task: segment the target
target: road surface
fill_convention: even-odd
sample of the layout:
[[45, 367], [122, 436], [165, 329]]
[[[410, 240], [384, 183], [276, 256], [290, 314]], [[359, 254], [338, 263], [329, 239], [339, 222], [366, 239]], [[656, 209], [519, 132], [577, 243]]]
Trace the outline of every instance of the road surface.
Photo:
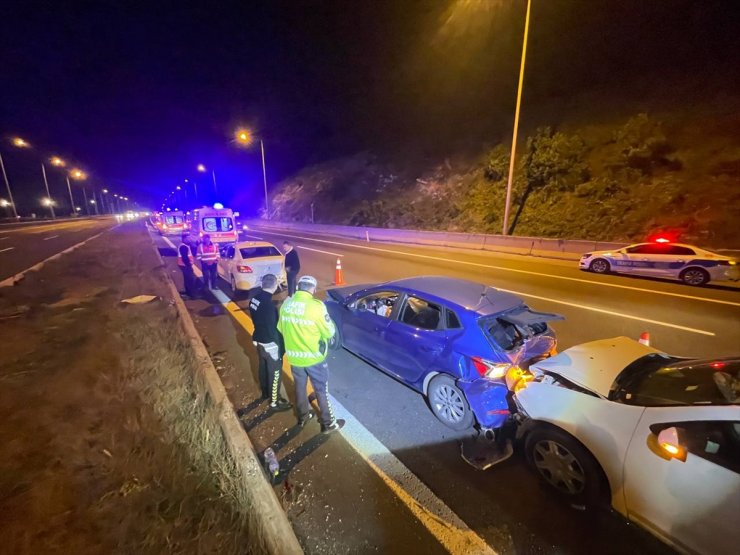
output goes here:
[[[265, 239], [279, 245], [284, 238], [294, 242], [301, 257], [302, 273], [316, 276], [322, 289], [333, 283], [336, 259], [341, 257], [345, 281], [350, 284], [379, 282], [416, 275], [446, 275], [486, 283], [521, 295], [534, 309], [564, 314], [567, 320], [555, 323], [560, 349], [586, 341], [621, 335], [637, 338], [642, 331], [650, 331], [654, 346], [679, 355], [711, 357], [738, 353], [740, 342], [740, 293], [733, 287], [691, 288], [675, 283], [617, 276], [600, 276], [579, 272], [574, 263], [458, 250], [392, 245], [286, 232], [249, 230], [243, 239]], [[467, 434], [453, 432], [434, 419], [422, 397], [343, 350], [331, 356], [331, 392], [350, 421], [361, 430], [345, 429], [342, 434], [362, 457], [377, 463], [391, 477], [398, 471], [395, 460], [412, 475], [409, 490], [421, 483], [448, 512], [458, 518], [496, 553], [667, 553], [672, 552], [642, 530], [609, 513], [574, 513], [542, 489], [519, 455], [483, 473], [470, 467], [460, 458], [459, 441]], [[198, 300], [188, 304], [202, 316], [197, 323], [202, 334], [211, 337], [233, 336], [240, 323]], [[216, 293], [223, 304], [235, 306], [227, 296]], [[336, 469], [338, 481], [346, 478], [341, 467]], [[434, 524], [420, 517], [433, 535]], [[221, 288], [228, 293], [228, 285], [221, 281]], [[413, 511], [414, 501], [406, 505]], [[168, 261], [174, 270], [174, 259]]]
[[97, 234], [117, 224], [114, 217], [108, 218], [87, 219], [71, 221], [50, 222], [35, 224], [6, 224], [0, 225], [0, 281], [23, 271], [41, 261]]

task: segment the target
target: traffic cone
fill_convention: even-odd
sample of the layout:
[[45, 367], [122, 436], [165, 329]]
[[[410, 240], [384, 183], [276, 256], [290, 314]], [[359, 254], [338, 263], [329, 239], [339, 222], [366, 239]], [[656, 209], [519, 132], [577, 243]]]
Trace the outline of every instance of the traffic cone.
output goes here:
[[641, 333], [639, 339], [639, 343], [646, 346], [650, 346], [650, 333], [646, 331]]
[[344, 285], [345, 283], [343, 279], [343, 273], [341, 263], [341, 259], [337, 258], [335, 274], [335, 280], [334, 284], [337, 285]]

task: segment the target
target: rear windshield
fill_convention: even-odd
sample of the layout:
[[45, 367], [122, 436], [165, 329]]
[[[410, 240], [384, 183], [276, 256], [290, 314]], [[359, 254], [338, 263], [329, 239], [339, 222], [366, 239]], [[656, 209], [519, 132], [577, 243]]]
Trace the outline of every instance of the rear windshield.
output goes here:
[[165, 221], [166, 219], [166, 223], [171, 225], [174, 224], [182, 224], [183, 222], [183, 217], [181, 216], [166, 216]]
[[519, 326], [506, 321], [501, 318], [493, 317], [481, 319], [480, 324], [483, 328], [488, 338], [494, 342], [496, 347], [509, 351], [515, 350], [522, 346], [525, 341], [535, 336], [541, 335], [547, 331], [548, 327], [546, 322], [540, 322], [524, 326]]
[[233, 230], [233, 220], [229, 217], [204, 217], [202, 220], [203, 230], [207, 232], [227, 232]]
[[243, 259], [257, 258], [264, 257], [273, 257], [282, 256], [279, 250], [272, 246], [256, 246], [254, 247], [248, 247], [240, 248], [240, 252]]
[[612, 398], [623, 403], [644, 406], [711, 405], [740, 404], [740, 361], [723, 361], [696, 363], [681, 361], [677, 359], [657, 354], [651, 354], [640, 358], [626, 367], [618, 377], [612, 389]]

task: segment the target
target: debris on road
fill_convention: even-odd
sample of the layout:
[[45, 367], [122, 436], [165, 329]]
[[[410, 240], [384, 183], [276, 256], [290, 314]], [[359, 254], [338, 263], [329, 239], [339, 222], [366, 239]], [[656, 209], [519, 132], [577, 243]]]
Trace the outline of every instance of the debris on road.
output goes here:
[[158, 297], [154, 295], [139, 295], [122, 300], [121, 302], [127, 304], [143, 304], [148, 303], [154, 300], [158, 299]]

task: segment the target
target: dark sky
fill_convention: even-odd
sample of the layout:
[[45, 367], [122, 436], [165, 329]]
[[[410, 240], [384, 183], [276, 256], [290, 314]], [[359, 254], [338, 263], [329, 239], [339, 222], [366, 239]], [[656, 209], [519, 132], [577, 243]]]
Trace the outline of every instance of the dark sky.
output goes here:
[[[305, 164], [367, 148], [390, 153], [417, 146], [441, 153], [472, 141], [497, 140], [509, 133], [523, 28], [524, 0], [303, 0], [179, 2], [72, 1], [59, 2], [15, 2], [4, 6], [0, 30], [0, 133], [22, 135], [37, 147], [20, 155], [4, 141], [0, 149], [19, 188], [38, 186], [25, 169], [50, 152], [74, 159], [92, 174], [90, 182], [125, 190], [143, 200], [154, 199], [183, 179], [197, 177], [193, 167], [200, 162], [215, 168], [225, 194], [258, 192], [261, 180], [258, 150], [241, 151], [228, 144], [237, 125], [251, 126], [265, 141], [270, 182], [276, 181]], [[525, 100], [531, 106], [556, 102], [594, 87], [621, 89], [637, 82], [660, 83], [660, 79], [714, 80], [718, 74], [730, 88], [728, 73], [740, 50], [739, 11], [734, 0], [534, 0]]]

